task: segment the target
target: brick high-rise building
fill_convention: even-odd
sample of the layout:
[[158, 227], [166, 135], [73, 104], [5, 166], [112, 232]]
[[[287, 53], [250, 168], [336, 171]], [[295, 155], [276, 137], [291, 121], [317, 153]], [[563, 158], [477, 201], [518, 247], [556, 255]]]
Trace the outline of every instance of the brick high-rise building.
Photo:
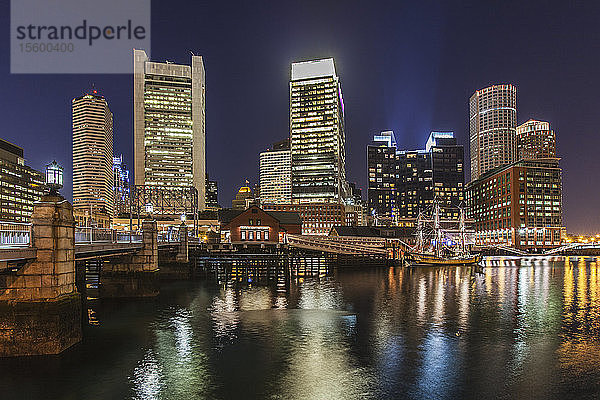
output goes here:
[[489, 171], [476, 180], [470, 182], [467, 186], [467, 216], [475, 221], [476, 241], [478, 245], [508, 245], [525, 250], [550, 248], [559, 246], [565, 234], [565, 229], [562, 223], [562, 177], [557, 158], [521, 160]]

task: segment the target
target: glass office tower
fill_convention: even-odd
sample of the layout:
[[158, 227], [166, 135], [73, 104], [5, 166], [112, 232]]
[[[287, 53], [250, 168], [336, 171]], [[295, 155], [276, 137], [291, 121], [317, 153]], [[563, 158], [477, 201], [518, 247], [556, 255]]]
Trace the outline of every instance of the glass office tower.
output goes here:
[[291, 67], [290, 96], [290, 107], [292, 203], [296, 204], [309, 203], [342, 203], [348, 191], [345, 170], [345, 152], [344, 107], [339, 77], [337, 76], [333, 58], [293, 63]]
[[150, 62], [144, 50], [134, 50], [134, 148], [135, 184], [167, 188], [195, 187], [198, 192], [198, 206], [200, 210], [205, 210], [206, 188], [205, 143], [205, 72], [202, 56], [192, 56], [191, 66], [168, 63]]

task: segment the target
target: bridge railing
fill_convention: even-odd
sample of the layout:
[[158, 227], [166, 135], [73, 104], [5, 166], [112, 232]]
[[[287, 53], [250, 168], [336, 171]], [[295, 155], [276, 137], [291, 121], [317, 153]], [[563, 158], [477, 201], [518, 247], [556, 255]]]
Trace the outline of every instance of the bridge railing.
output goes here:
[[0, 247], [12, 247], [16, 246], [23, 247], [29, 246], [31, 242], [31, 223], [4, 222], [0, 222]]
[[90, 243], [117, 243], [138, 242], [142, 241], [142, 234], [137, 232], [119, 231], [114, 229], [90, 227], [75, 227], [75, 243], [79, 244]]

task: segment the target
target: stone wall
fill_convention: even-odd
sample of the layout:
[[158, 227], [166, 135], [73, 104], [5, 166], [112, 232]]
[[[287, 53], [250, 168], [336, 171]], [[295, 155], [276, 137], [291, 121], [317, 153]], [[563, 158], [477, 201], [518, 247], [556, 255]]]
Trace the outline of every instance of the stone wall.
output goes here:
[[37, 259], [27, 264], [15, 273], [8, 272], [0, 275], [0, 356], [51, 354], [59, 353], [81, 340], [81, 299], [75, 285], [74, 222], [72, 205], [59, 195], [47, 195], [34, 204], [34, 210], [32, 216], [32, 246], [37, 248]]

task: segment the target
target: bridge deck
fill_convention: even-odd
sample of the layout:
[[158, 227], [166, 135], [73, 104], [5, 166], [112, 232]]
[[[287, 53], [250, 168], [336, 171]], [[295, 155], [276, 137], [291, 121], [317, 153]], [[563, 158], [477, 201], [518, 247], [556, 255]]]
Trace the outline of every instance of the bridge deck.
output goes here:
[[137, 251], [143, 247], [143, 243], [114, 243], [109, 242], [105, 243], [76, 243], [75, 248], [75, 257], [77, 260], [81, 260], [101, 257], [102, 256], [116, 256], [130, 254]]

